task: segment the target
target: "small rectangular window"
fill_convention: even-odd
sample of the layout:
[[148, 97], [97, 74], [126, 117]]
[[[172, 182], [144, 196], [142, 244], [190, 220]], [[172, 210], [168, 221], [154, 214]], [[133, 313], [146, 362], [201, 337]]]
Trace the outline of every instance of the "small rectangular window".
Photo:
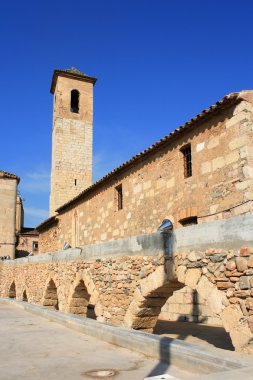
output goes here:
[[116, 192], [117, 209], [119, 210], [123, 209], [123, 197], [122, 184], [119, 185], [115, 188]]
[[184, 164], [184, 177], [187, 178], [192, 176], [192, 162], [191, 149], [191, 145], [189, 144], [187, 145], [181, 149], [182, 154], [183, 152]]
[[197, 217], [198, 216], [192, 216], [194, 217], [190, 217], [183, 219], [182, 219], [178, 222], [184, 227], [185, 227], [198, 224]]

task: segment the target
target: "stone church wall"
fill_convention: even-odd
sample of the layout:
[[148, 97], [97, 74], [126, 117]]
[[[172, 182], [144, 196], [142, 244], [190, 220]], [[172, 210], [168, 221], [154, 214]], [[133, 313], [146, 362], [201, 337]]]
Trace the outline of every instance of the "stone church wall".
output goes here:
[[[183, 133], [182, 137], [168, 143], [143, 158], [136, 161], [129, 167], [115, 175], [109, 176], [108, 180], [102, 182], [67, 207], [60, 210], [56, 224], [43, 227], [40, 231], [40, 240], [39, 245], [41, 253], [57, 251], [67, 242], [73, 247], [113, 240], [156, 231], [161, 222], [165, 217], [171, 219], [176, 229], [181, 227], [180, 220], [190, 217], [198, 217], [198, 224], [210, 221], [247, 213], [253, 211], [253, 156], [252, 139], [253, 135], [252, 118], [252, 107], [250, 102], [242, 101], [238, 105], [219, 111], [210, 118], [206, 119], [193, 129]], [[192, 177], [184, 178], [184, 161], [181, 149], [191, 143], [192, 159]], [[123, 200], [123, 208], [118, 211], [117, 196], [117, 189], [118, 185], [122, 185]]]

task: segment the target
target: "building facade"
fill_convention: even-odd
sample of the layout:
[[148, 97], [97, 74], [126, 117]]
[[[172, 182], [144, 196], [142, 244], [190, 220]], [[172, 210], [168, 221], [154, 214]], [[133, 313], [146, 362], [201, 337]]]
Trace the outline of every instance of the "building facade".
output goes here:
[[18, 176], [1, 170], [0, 173], [0, 257], [12, 259], [26, 256], [30, 254], [38, 254], [38, 247], [39, 233], [33, 228], [24, 228], [24, 212], [22, 200], [17, 190], [20, 179]]
[[155, 232], [163, 219], [170, 218], [176, 229], [192, 224], [198, 224], [251, 212], [253, 208], [253, 149], [252, 144], [253, 126], [252, 121], [253, 91], [242, 91], [227, 96], [147, 149], [120, 166], [64, 204], [56, 209], [56, 214], [37, 227], [40, 233], [40, 253], [60, 250], [66, 242], [73, 247], [102, 242], [148, 233]]
[[1, 170], [0, 173], [0, 257], [8, 256], [12, 259], [16, 258], [15, 257], [16, 233], [16, 214], [17, 192], [17, 188], [19, 181], [19, 177], [15, 175]]

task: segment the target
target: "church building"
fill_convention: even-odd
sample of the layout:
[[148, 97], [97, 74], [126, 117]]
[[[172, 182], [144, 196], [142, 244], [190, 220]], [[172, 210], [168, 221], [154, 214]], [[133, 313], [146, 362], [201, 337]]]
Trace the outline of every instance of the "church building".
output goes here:
[[66, 70], [54, 70], [51, 88], [54, 104], [52, 142], [52, 161], [50, 207], [50, 218], [40, 224], [37, 228], [40, 234], [39, 243], [40, 253], [57, 251], [62, 249], [65, 243], [72, 247], [82, 246], [144, 234], [154, 233], [163, 219], [170, 219], [176, 229], [253, 212], [253, 148], [252, 144], [253, 126], [252, 122], [253, 100], [253, 91], [244, 91], [231, 93], [149, 147], [115, 169], [96, 182], [92, 184], [92, 141], [93, 119], [93, 88], [97, 80], [73, 68]]

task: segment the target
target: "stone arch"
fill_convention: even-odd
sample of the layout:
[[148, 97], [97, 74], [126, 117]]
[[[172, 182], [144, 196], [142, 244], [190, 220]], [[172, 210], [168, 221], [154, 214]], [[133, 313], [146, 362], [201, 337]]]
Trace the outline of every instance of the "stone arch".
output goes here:
[[78, 275], [72, 287], [69, 295], [68, 306], [68, 312], [74, 314], [82, 315], [88, 318], [95, 319], [97, 318], [96, 311], [95, 312], [98, 295], [97, 291], [95, 290], [95, 286], [89, 275], [87, 273], [83, 276]]
[[247, 315], [248, 313], [241, 304], [230, 304], [229, 299], [225, 290], [219, 290], [216, 284], [211, 281], [208, 277], [209, 274], [199, 268], [187, 268], [184, 264], [177, 267], [176, 272], [178, 280], [183, 284], [188, 286], [199, 294], [208, 304], [213, 313], [221, 318], [223, 326], [230, 336], [233, 345], [236, 351], [243, 351], [249, 353], [253, 353], [253, 334], [250, 327], [250, 323]]
[[212, 311], [221, 318], [224, 327], [230, 336], [235, 350], [249, 353], [253, 353], [253, 335], [250, 328], [249, 317], [243, 313], [242, 309], [239, 304], [234, 305], [230, 304], [225, 292], [218, 289], [216, 285], [212, 283], [200, 268], [186, 268], [186, 266], [180, 266], [176, 268], [176, 277], [170, 281], [162, 266], [157, 269], [157, 270], [141, 281], [135, 291], [134, 296], [126, 313], [124, 320], [124, 326], [145, 331], [152, 331], [157, 321], [161, 308], [174, 291], [178, 290], [186, 285], [199, 294], [203, 299], [207, 301]]
[[55, 282], [53, 279], [50, 279], [47, 284], [46, 287], [43, 298], [42, 303], [42, 305], [55, 310], [59, 310], [59, 305], [57, 289]]
[[131, 302], [127, 311], [123, 322], [124, 326], [145, 331], [152, 331], [155, 326], [162, 307], [170, 296], [172, 295], [174, 291], [178, 290], [184, 286], [176, 280], [169, 280], [163, 266], [161, 266], [146, 278], [141, 280], [138, 287], [136, 288], [132, 302]]
[[12, 299], [16, 298], [16, 286], [14, 280], [11, 284], [11, 285], [9, 289], [9, 295], [8, 293], [9, 298], [14, 298]]

